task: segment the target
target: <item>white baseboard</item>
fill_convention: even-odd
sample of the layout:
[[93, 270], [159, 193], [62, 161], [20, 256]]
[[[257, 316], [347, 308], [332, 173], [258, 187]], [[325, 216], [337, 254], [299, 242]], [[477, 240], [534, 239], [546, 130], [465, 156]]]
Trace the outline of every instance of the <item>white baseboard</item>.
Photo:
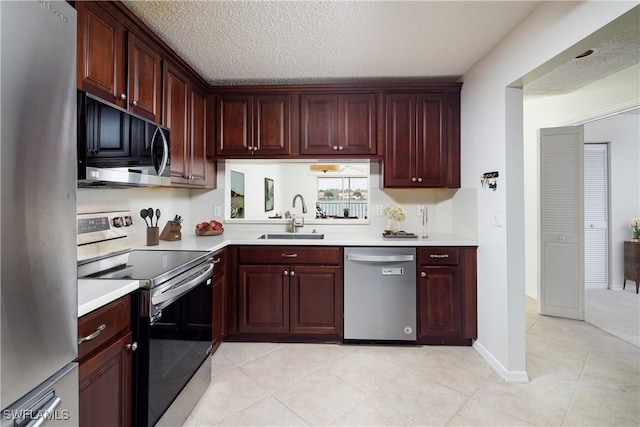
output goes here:
[[500, 377], [507, 382], [516, 383], [529, 383], [528, 375], [526, 371], [508, 371], [486, 348], [476, 340], [473, 344], [473, 348], [478, 352], [494, 371]]
[[525, 289], [525, 295], [536, 300], [538, 299], [538, 296], [537, 291], [534, 291]]

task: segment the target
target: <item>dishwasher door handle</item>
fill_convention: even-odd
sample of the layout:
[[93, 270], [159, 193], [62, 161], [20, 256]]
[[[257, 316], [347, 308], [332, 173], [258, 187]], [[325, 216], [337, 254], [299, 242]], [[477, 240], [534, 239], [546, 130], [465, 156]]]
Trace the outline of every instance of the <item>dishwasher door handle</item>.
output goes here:
[[376, 255], [354, 254], [347, 254], [345, 258], [349, 261], [374, 262], [409, 262], [414, 261], [414, 255]]

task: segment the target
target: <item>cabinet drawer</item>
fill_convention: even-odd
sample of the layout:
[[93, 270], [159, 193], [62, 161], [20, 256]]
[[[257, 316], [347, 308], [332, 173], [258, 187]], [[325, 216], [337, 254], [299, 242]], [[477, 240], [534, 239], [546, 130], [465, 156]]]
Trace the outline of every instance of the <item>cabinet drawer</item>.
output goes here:
[[260, 247], [252, 246], [250, 247], [240, 247], [238, 253], [238, 262], [241, 264], [306, 264], [329, 265], [340, 265], [342, 258], [342, 252], [340, 247], [320, 247], [298, 246], [268, 246]]
[[127, 295], [80, 318], [78, 325], [78, 340], [84, 339], [78, 346], [78, 359], [81, 359], [122, 332], [130, 329], [131, 321], [131, 306], [130, 295]]
[[459, 262], [459, 252], [458, 248], [452, 247], [432, 247], [428, 248], [418, 248], [418, 263], [421, 265], [457, 265]]

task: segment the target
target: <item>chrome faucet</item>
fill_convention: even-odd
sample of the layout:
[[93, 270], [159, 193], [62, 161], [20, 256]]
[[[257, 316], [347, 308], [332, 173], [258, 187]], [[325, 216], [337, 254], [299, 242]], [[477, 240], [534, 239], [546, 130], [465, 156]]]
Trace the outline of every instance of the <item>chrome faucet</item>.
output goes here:
[[[302, 228], [304, 225], [304, 217], [296, 218], [295, 213], [292, 215], [291, 226], [291, 232], [296, 233], [298, 228]], [[296, 198], [300, 198], [302, 205], [302, 212], [307, 214], [307, 208], [303, 196], [300, 194], [296, 194], [293, 199], [292, 206], [295, 210], [296, 204]]]

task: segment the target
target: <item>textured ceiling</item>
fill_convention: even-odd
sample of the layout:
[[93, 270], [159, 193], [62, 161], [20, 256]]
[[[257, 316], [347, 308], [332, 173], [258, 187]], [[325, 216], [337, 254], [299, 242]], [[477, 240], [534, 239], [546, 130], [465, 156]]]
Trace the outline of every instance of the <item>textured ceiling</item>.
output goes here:
[[529, 94], [559, 94], [568, 93], [595, 81], [634, 65], [640, 63], [640, 26], [637, 22], [633, 22], [629, 25], [623, 27], [604, 40], [590, 47], [595, 53], [583, 58], [575, 58], [552, 70], [541, 77], [525, 86], [525, 91]]
[[512, 30], [540, 2], [536, 1], [214, 1], [138, 1], [124, 0], [124, 4], [212, 85], [276, 83], [305, 83], [346, 80], [356, 78], [417, 77], [458, 79]]
[[[418, 77], [436, 79], [458, 79], [501, 40], [541, 2], [535, 1], [352, 1], [345, 0], [313, 1], [177, 1], [123, 0], [124, 4], [153, 30], [206, 80], [213, 85], [338, 82], [353, 79]], [[632, 17], [599, 32], [590, 46], [596, 53], [580, 60], [567, 56], [535, 80], [526, 82], [524, 89], [527, 94], [558, 94], [567, 93], [640, 62], [640, 12]]]

